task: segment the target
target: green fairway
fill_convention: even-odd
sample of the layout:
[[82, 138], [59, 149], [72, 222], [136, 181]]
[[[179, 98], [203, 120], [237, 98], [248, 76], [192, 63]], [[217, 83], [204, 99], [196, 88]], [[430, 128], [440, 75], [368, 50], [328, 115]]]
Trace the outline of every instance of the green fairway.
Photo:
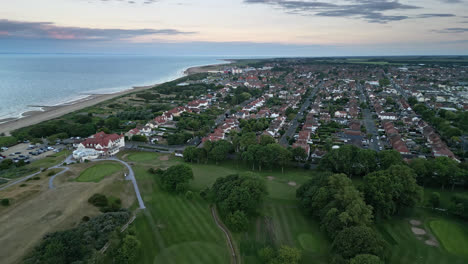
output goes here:
[[430, 227], [440, 242], [447, 251], [454, 254], [461, 256], [468, 257], [468, 231], [466, 227], [461, 227], [458, 223], [446, 220], [434, 220], [429, 223]]
[[209, 204], [197, 196], [194, 200], [189, 201], [182, 195], [175, 195], [162, 191], [157, 184], [153, 175], [149, 174], [146, 167], [136, 165], [134, 168], [141, 192], [147, 208], [144, 213], [140, 213], [135, 223], [137, 236], [142, 243], [143, 250], [138, 262], [139, 263], [229, 263], [229, 253], [224, 234], [216, 225], [211, 215]]
[[[467, 263], [467, 259], [448, 253], [442, 246], [436, 247], [428, 245], [424, 242], [432, 236], [429, 227], [422, 224], [420, 227], [425, 229], [428, 233], [427, 235], [417, 237], [411, 230], [411, 226], [408, 218], [401, 218], [397, 216], [390, 220], [381, 220], [376, 226], [377, 229], [390, 246], [389, 255], [389, 260], [385, 263], [396, 264], [411, 264], [415, 263], [430, 264], [462, 264]], [[414, 218], [423, 221], [426, 219], [432, 219], [436, 217], [440, 218], [444, 217], [426, 210], [415, 210]]]
[[157, 159], [158, 158], [158, 154], [157, 153], [149, 152], [136, 152], [129, 154], [127, 157], [128, 160], [136, 162], [142, 162], [153, 161]]
[[111, 175], [119, 171], [123, 170], [123, 166], [121, 164], [112, 162], [103, 162], [105, 163], [100, 163], [88, 168], [82, 172], [78, 178], [77, 177], [76, 181], [81, 182], [98, 182], [105, 178], [106, 177]]

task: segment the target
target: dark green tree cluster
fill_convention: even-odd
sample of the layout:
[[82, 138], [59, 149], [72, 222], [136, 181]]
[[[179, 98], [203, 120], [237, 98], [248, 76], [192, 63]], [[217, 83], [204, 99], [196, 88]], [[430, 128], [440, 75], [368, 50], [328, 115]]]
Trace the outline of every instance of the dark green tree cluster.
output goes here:
[[393, 165], [399, 165], [404, 164], [401, 155], [397, 151], [391, 150], [382, 151], [378, 153], [372, 150], [361, 149], [351, 145], [345, 145], [338, 149], [332, 150], [325, 155], [321, 160], [318, 167], [323, 170], [331, 171], [335, 173], [343, 173], [349, 176], [362, 176], [380, 169], [386, 169]]
[[188, 147], [184, 150], [184, 160], [188, 162], [198, 162], [196, 163], [211, 161], [215, 162], [217, 165], [221, 161], [226, 159], [229, 153], [233, 153], [233, 148], [232, 144], [228, 141], [224, 140], [220, 140], [215, 142], [207, 141], [205, 142], [203, 148], [197, 148], [192, 146]]
[[269, 127], [271, 120], [271, 119], [264, 118], [261, 118], [257, 119], [252, 119], [246, 120], [244, 119], [240, 119], [239, 127], [241, 128], [243, 132], [247, 133], [248, 132], [258, 132], [263, 131]]
[[299, 264], [302, 258], [302, 253], [299, 249], [283, 245], [276, 250], [269, 246], [263, 248], [258, 251], [257, 254], [262, 264]]
[[131, 139], [132, 141], [141, 142], [148, 142], [148, 138], [144, 135], [133, 135]]
[[458, 163], [450, 158], [444, 157], [438, 157], [434, 159], [414, 159], [410, 162], [409, 166], [415, 171], [418, 183], [424, 186], [433, 186], [445, 188], [450, 186], [453, 190], [455, 186], [466, 186], [468, 182], [468, 170], [464, 167], [464, 163]]
[[161, 183], [162, 188], [167, 191], [175, 193], [184, 193], [188, 190], [189, 186], [189, 181], [193, 179], [193, 173], [192, 168], [184, 164], [175, 165], [170, 167], [166, 171], [158, 170], [156, 175], [158, 175]]
[[25, 264], [46, 263], [64, 264], [73, 263], [84, 263], [88, 260], [107, 243], [112, 232], [126, 223], [130, 217], [130, 212], [126, 211], [107, 213], [98, 216], [86, 222], [81, 223], [78, 227], [71, 229], [52, 233], [45, 235], [39, 245], [28, 255], [24, 261]]
[[250, 175], [231, 175], [226, 177], [218, 178], [209, 191], [209, 196], [217, 205], [228, 226], [234, 231], [238, 232], [247, 230], [248, 218], [256, 215], [256, 210], [260, 207], [267, 192], [265, 183], [263, 179], [259, 177]]
[[383, 259], [385, 250], [386, 244], [370, 226], [373, 218], [372, 211], [372, 207], [365, 203], [362, 193], [357, 190], [350, 179], [345, 174], [335, 174], [323, 173], [316, 176], [311, 180], [300, 187], [297, 191], [296, 195], [300, 202], [302, 208], [319, 219], [323, 229], [326, 230], [333, 242], [332, 247], [337, 259], [349, 260], [360, 254], [371, 254]]
[[167, 138], [168, 145], [182, 145], [187, 143], [187, 141], [193, 138], [192, 134], [185, 132], [175, 132], [177, 133], [172, 133], [167, 135], [166, 140]]
[[409, 207], [413, 207], [422, 199], [422, 188], [416, 183], [416, 175], [412, 169], [406, 166], [400, 165], [393, 165], [388, 169], [375, 172], [369, 174], [364, 177], [364, 182], [362, 186], [362, 190], [364, 194], [366, 202], [374, 208], [374, 212], [377, 217], [387, 218], [399, 212], [402, 208]]

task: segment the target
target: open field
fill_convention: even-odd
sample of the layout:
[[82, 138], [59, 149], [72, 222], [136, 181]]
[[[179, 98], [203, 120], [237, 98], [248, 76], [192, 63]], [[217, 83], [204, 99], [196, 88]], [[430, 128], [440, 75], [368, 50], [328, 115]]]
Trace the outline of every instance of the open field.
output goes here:
[[0, 245], [0, 257], [2, 263], [18, 263], [28, 251], [32, 249], [46, 233], [69, 228], [76, 226], [84, 216], [94, 216], [100, 213], [98, 209], [88, 203], [87, 199], [95, 193], [102, 193], [109, 196], [119, 197], [122, 201], [122, 206], [128, 207], [135, 202], [135, 195], [131, 183], [123, 180], [122, 176], [115, 174], [102, 180], [98, 183], [88, 182], [77, 182], [73, 180], [86, 168], [94, 164], [83, 164], [71, 165], [71, 170], [57, 177], [54, 182], [56, 189], [48, 189], [48, 171], [41, 173], [39, 180], [26, 181], [24, 185], [18, 184], [0, 192], [0, 197], [6, 197], [11, 199], [11, 205], [7, 207], [1, 207], [0, 222]]
[[459, 256], [468, 257], [468, 228], [462, 226], [458, 223], [449, 220], [443, 219], [437, 219], [439, 220], [434, 220], [429, 223], [430, 227], [445, 249], [449, 252]]
[[76, 181], [81, 182], [99, 182], [106, 177], [111, 175], [117, 172], [122, 171], [123, 167], [120, 163], [114, 162], [101, 162], [90, 167], [83, 171], [76, 180]]

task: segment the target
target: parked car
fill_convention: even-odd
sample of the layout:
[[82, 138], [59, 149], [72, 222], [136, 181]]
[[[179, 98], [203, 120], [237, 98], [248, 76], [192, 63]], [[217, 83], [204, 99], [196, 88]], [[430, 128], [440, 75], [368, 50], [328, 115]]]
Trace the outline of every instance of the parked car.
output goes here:
[[16, 156], [17, 155], [21, 154], [21, 152], [15, 152]]
[[7, 151], [8, 149], [8, 147], [2, 147], [1, 150], [3, 151]]

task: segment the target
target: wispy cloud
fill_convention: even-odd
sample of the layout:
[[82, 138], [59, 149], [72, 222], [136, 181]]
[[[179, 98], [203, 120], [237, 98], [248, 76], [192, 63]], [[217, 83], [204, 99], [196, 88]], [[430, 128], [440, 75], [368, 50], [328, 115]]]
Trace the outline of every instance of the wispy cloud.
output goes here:
[[59, 26], [51, 22], [34, 22], [16, 21], [0, 19], [0, 37], [32, 38], [51, 39], [65, 39], [88, 40], [128, 40], [137, 37], [152, 35], [178, 35], [193, 34], [197, 32], [190, 32], [180, 31], [176, 29], [120, 29], [98, 28], [72, 27]]
[[395, 15], [385, 14], [386, 12], [419, 9], [420, 7], [412, 5], [403, 4], [396, 0], [344, 0], [338, 3], [323, 2], [317, 1], [297, 0], [293, 1], [287, 0], [244, 0], [245, 3], [252, 4], [265, 4], [286, 10], [286, 12], [305, 15], [311, 15], [331, 17], [349, 17], [362, 19], [374, 23], [386, 23], [392, 21], [397, 21], [409, 18], [409, 16], [403, 15]]
[[[132, 4], [153, 4], [158, 2], [161, 0], [95, 0], [92, 2], [118, 2]], [[91, 2], [93, 0], [89, 1]]]
[[447, 28], [439, 30], [432, 30], [432, 32], [443, 33], [464, 33], [468, 32], [468, 28], [458, 27], [454, 27], [450, 28]]

